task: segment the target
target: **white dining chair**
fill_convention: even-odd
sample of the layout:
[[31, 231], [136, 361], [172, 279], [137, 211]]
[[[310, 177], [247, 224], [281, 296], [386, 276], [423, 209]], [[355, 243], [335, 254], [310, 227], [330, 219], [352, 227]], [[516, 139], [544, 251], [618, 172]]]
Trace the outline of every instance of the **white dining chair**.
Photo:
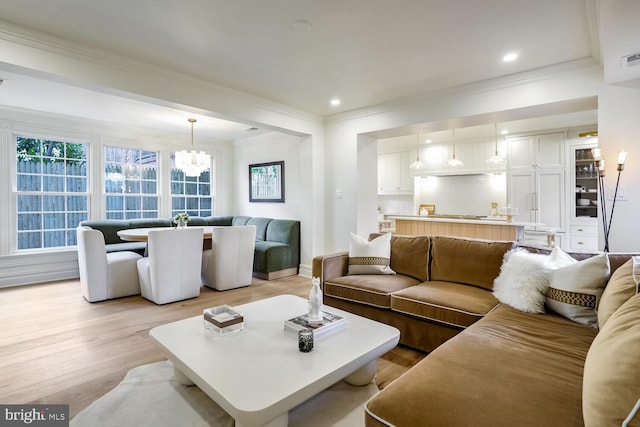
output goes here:
[[229, 226], [213, 227], [212, 236], [212, 248], [203, 252], [202, 263], [202, 281], [205, 286], [221, 291], [250, 285], [252, 281], [256, 231], [256, 226]]
[[150, 230], [148, 234], [148, 256], [137, 261], [137, 266], [141, 291], [143, 297], [157, 304], [164, 304], [191, 298], [199, 296], [202, 283], [200, 278], [203, 238], [203, 229], [199, 227], [188, 227], [183, 229]]
[[123, 251], [107, 253], [103, 233], [88, 226], [80, 226], [76, 228], [77, 240], [78, 262], [82, 296], [88, 301], [95, 302], [115, 298], [140, 294], [140, 288], [137, 269], [137, 261], [143, 257], [135, 252]]

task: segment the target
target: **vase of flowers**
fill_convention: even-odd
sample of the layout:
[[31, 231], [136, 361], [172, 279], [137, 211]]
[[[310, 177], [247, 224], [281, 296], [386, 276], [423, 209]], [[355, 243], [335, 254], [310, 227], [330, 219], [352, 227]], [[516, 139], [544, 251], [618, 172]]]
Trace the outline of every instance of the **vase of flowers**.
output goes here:
[[173, 222], [175, 223], [177, 228], [185, 228], [190, 220], [190, 216], [186, 213], [179, 213], [174, 217]]

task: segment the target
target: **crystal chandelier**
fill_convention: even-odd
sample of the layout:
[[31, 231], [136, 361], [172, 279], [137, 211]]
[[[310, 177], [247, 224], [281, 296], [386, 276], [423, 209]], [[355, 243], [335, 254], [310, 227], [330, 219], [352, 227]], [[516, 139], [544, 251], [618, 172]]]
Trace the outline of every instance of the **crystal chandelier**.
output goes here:
[[197, 177], [203, 172], [209, 169], [211, 164], [211, 156], [202, 151], [198, 152], [194, 150], [193, 133], [193, 125], [197, 120], [193, 118], [189, 118], [188, 120], [191, 124], [191, 151], [187, 152], [186, 150], [176, 151], [175, 154], [175, 167], [183, 171], [187, 177]]

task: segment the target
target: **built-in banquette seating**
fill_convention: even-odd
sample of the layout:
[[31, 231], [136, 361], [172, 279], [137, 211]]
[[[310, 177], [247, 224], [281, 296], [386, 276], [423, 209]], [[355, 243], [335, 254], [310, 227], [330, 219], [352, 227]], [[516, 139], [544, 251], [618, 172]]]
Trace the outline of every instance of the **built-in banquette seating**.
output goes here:
[[[237, 226], [252, 225], [256, 226], [256, 237], [253, 266], [253, 275], [261, 279], [270, 280], [298, 274], [300, 259], [300, 221], [297, 220], [242, 216], [213, 216], [209, 217], [191, 217], [188, 226]], [[106, 252], [132, 251], [143, 255], [146, 247], [146, 242], [130, 242], [124, 241], [118, 236], [117, 232], [124, 229], [137, 228], [168, 227], [173, 226], [172, 219], [154, 218], [147, 219], [115, 220], [83, 220], [80, 225], [90, 227], [101, 231], [104, 236]]]
[[[496, 295], [503, 299], [493, 281], [502, 274], [503, 261], [518, 251], [516, 242], [499, 242], [436, 236], [403, 237], [392, 236], [389, 267], [397, 274], [349, 274], [349, 252], [316, 257], [313, 261], [313, 275], [321, 278], [325, 304], [393, 325], [401, 331], [400, 343], [429, 352], [425, 358], [369, 400], [365, 406], [366, 426], [533, 426], [640, 426], [640, 321], [640, 299], [633, 279], [631, 254], [571, 253], [572, 260], [531, 280], [540, 268], [510, 270], [513, 274], [523, 274], [516, 282], [524, 286], [516, 289], [515, 295], [533, 295], [527, 287], [543, 277], [551, 283], [588, 285], [597, 282], [606, 287], [590, 294], [560, 291], [549, 300], [550, 293], [543, 293], [543, 310], [537, 314], [520, 310], [498, 300]], [[597, 302], [597, 325], [586, 325], [551, 309], [559, 301], [572, 310], [589, 310], [594, 315], [593, 303]], [[521, 247], [528, 253], [546, 254], [544, 262], [562, 252], [532, 247]], [[625, 417], [632, 421], [622, 424]]]

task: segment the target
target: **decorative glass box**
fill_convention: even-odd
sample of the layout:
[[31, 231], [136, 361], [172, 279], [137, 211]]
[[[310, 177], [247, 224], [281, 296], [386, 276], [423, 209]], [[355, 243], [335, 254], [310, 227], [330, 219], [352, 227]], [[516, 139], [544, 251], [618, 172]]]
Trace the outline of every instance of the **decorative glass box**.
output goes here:
[[234, 310], [228, 305], [215, 306], [217, 307], [208, 308], [203, 311], [204, 323], [205, 331], [209, 330], [223, 335], [239, 331], [243, 329], [244, 325], [244, 319], [242, 315]]

